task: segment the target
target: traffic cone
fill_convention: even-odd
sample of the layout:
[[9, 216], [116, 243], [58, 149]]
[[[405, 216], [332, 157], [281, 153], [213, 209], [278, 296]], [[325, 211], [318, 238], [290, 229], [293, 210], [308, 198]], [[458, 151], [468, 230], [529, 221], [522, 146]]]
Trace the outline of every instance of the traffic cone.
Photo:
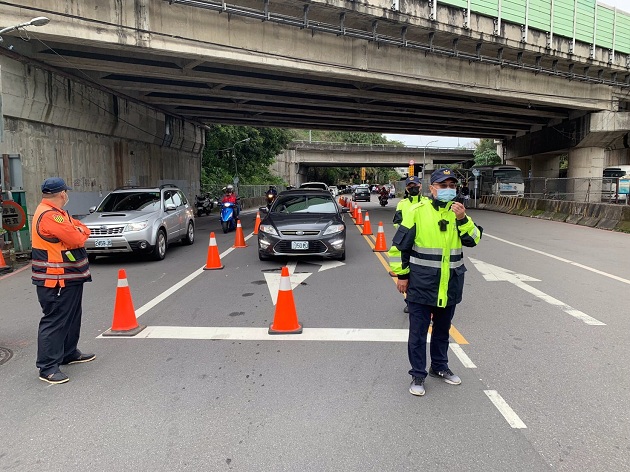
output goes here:
[[215, 233], [211, 231], [208, 249], [206, 266], [202, 269], [206, 270], [210, 270], [223, 269], [224, 267], [221, 263], [217, 244], [216, 242]]
[[125, 269], [119, 269], [118, 282], [113, 317], [112, 325], [111, 329], [103, 333], [103, 336], [133, 336], [137, 334], [146, 327], [138, 324], [128, 283]]
[[268, 334], [301, 334], [303, 330], [302, 326], [298, 321], [290, 280], [289, 270], [286, 266], [282, 268], [281, 277], [273, 323], [269, 326]]
[[10, 268], [6, 262], [2, 253], [2, 251], [0, 248], [0, 271], [2, 271]]
[[254, 235], [258, 235], [258, 232], [261, 221], [260, 214], [258, 211], [256, 215], [255, 225], [253, 233]]
[[369, 214], [367, 211], [365, 217], [364, 221], [362, 235], [371, 235], [373, 234], [369, 218]]
[[244, 236], [240, 220], [237, 220], [237, 225], [235, 237], [235, 242], [233, 246], [235, 248], [243, 248], [247, 247], [246, 242], [245, 244]]
[[384, 231], [383, 224], [382, 222], [379, 222], [375, 246], [373, 250], [375, 252], [387, 252], [388, 250], [386, 244], [385, 235]]
[[356, 220], [358, 217], [358, 204], [355, 202], [354, 201], [353, 210], [352, 218]]
[[363, 223], [362, 209], [359, 206], [358, 211], [358, 215], [356, 221], [356, 225], [362, 225]]

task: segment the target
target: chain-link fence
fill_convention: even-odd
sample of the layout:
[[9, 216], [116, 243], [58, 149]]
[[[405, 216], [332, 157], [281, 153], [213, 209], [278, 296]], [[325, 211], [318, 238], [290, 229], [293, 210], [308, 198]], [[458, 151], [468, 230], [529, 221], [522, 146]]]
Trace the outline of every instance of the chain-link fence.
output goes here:
[[524, 179], [524, 196], [531, 198], [585, 202], [628, 203], [627, 184], [622, 180], [614, 178], [547, 178], [539, 177]]

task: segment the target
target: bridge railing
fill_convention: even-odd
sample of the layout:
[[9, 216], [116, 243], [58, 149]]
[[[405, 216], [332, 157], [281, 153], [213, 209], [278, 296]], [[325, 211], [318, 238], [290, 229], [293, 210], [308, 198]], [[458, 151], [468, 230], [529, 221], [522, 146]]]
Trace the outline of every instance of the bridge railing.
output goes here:
[[296, 148], [325, 149], [338, 149], [347, 150], [351, 149], [358, 150], [371, 150], [382, 151], [387, 150], [405, 152], [425, 152], [434, 154], [437, 153], [456, 153], [469, 154], [474, 150], [460, 147], [450, 147], [428, 146], [426, 148], [423, 146], [407, 146], [409, 145], [400, 146], [389, 144], [356, 143], [334, 142], [308, 141], [293, 141], [292, 143]]

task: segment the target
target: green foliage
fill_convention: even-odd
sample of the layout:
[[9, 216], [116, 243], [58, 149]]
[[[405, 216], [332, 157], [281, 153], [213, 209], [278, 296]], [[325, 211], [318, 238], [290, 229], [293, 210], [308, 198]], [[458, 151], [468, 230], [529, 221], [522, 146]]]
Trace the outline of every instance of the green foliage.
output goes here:
[[475, 165], [498, 165], [502, 163], [502, 160], [496, 152], [496, 146], [492, 139], [481, 139], [477, 144], [475, 150], [473, 154], [474, 155]]
[[287, 130], [272, 128], [257, 128], [237, 126], [215, 125], [206, 133], [206, 146], [203, 154], [201, 187], [204, 191], [220, 188], [232, 182], [234, 177], [238, 174], [240, 185], [275, 184], [283, 184], [282, 180], [272, 175], [268, 167], [274, 162], [277, 155], [283, 151], [294, 138], [294, 134]]

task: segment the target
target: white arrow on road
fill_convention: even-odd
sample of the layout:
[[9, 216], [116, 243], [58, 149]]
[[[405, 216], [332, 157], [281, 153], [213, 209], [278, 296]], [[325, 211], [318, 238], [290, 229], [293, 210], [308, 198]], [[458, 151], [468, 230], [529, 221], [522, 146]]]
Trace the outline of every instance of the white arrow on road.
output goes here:
[[504, 268], [489, 264], [469, 257], [470, 260], [484, 277], [488, 281], [507, 281], [550, 304], [559, 307], [565, 312], [589, 325], [605, 326], [606, 324], [584, 313], [545, 293], [526, 284], [525, 282], [537, 282], [541, 280], [526, 275], [520, 274]]
[[[273, 305], [275, 305], [277, 301], [278, 292], [281, 278], [281, 273], [277, 272], [271, 273], [265, 272], [264, 274], [267, 284], [272, 300]], [[305, 272], [297, 273], [291, 273], [291, 269], [295, 270], [295, 266], [289, 267], [291, 284], [291, 289], [293, 290], [308, 278], [312, 273]]]

